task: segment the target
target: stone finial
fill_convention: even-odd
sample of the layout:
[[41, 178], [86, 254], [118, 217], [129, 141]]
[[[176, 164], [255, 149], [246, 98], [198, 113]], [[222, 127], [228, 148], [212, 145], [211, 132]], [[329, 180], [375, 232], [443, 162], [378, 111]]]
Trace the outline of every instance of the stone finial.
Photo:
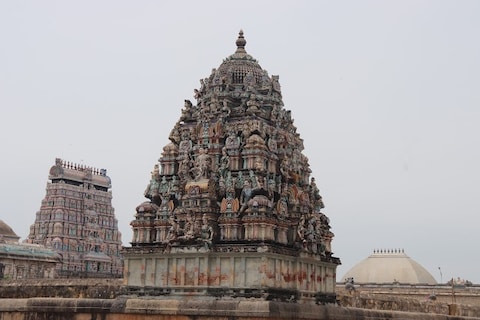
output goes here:
[[246, 53], [245, 47], [246, 43], [246, 41], [243, 35], [243, 30], [240, 30], [239, 35], [236, 41], [237, 48], [236, 53]]

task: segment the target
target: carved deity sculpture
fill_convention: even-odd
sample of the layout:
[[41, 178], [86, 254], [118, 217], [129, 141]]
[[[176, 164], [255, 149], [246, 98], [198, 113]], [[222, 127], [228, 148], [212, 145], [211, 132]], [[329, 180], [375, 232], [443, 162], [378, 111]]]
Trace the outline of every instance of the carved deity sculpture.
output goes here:
[[204, 148], [200, 148], [199, 153], [195, 161], [194, 167], [191, 169], [194, 175], [194, 180], [198, 180], [202, 178], [209, 178], [210, 172], [211, 172], [212, 162], [210, 155], [208, 155], [208, 150]]
[[240, 145], [240, 137], [238, 137], [234, 130], [230, 130], [228, 137], [226, 139], [225, 143], [225, 147], [228, 149], [238, 149]]
[[181, 181], [184, 182], [190, 180], [191, 178], [190, 172], [191, 172], [193, 166], [193, 162], [191, 158], [189, 153], [185, 153], [187, 154], [184, 154], [183, 159], [180, 161], [178, 169], [178, 175]]
[[193, 213], [194, 212], [188, 212], [186, 216], [185, 227], [184, 225], [183, 231], [183, 235], [178, 239], [182, 241], [187, 241], [195, 239], [197, 236], [197, 231], [195, 217]]
[[175, 217], [173, 216], [171, 216], [169, 220], [170, 224], [164, 243], [168, 243], [169, 244], [177, 240], [177, 239], [180, 234], [180, 228]]
[[178, 199], [180, 196], [180, 182], [177, 178], [177, 176], [173, 176], [172, 179], [169, 184], [169, 193], [172, 195], [176, 195], [174, 196]]
[[260, 106], [254, 94], [253, 93], [250, 97], [250, 99], [246, 102], [247, 108], [247, 113], [254, 114], [256, 114], [259, 110]]
[[181, 134], [181, 140], [179, 144], [179, 151], [184, 154], [190, 152], [190, 151], [192, 147], [192, 142], [190, 136], [190, 132], [186, 130]]
[[152, 172], [151, 179], [144, 193], [144, 196], [149, 199], [154, 203], [158, 205], [160, 205], [161, 200], [160, 199], [159, 191], [160, 185], [160, 179], [159, 168], [158, 164], [156, 164], [153, 171]]
[[305, 217], [303, 214], [300, 218], [297, 228], [297, 234], [298, 238], [302, 243], [306, 242], [305, 235], [306, 231], [305, 224]]
[[220, 176], [221, 177], [225, 178], [228, 170], [229, 170], [230, 159], [226, 149], [226, 147], [225, 147], [223, 148], [222, 149], [222, 157], [221, 157], [218, 171]]
[[319, 212], [324, 206], [321, 195], [320, 196], [319, 190], [315, 182], [315, 178], [313, 177], [312, 176], [310, 184], [309, 189], [310, 198], [313, 203], [314, 211]]
[[210, 249], [214, 235], [214, 233], [213, 228], [209, 225], [208, 218], [205, 214], [202, 217], [201, 236], [200, 235], [201, 240], [204, 244], [206, 249]]
[[166, 176], [162, 176], [159, 187], [159, 191], [161, 195], [165, 195], [168, 194], [169, 190], [169, 184], [167, 180], [166, 181]]
[[244, 186], [244, 179], [242, 171], [239, 171], [237, 177], [235, 181], [235, 188], [240, 189], [242, 189]]
[[192, 102], [189, 100], [184, 100], [184, 108], [182, 108], [181, 112], [182, 114], [180, 120], [180, 121], [184, 121], [188, 119], [192, 116]]

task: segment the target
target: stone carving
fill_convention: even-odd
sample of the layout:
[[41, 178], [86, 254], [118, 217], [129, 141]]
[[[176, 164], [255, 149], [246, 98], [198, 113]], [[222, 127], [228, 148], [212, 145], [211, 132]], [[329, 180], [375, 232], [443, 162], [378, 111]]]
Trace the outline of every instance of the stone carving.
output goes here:
[[220, 160], [219, 168], [218, 172], [220, 176], [221, 177], [225, 178], [227, 173], [229, 169], [230, 159], [225, 146], [222, 150], [222, 156]]
[[197, 238], [198, 234], [198, 229], [196, 224], [196, 220], [194, 215], [191, 211], [187, 213], [186, 218], [185, 225], [183, 229], [182, 234], [178, 239], [181, 241], [185, 242], [193, 240]]
[[247, 113], [254, 114], [258, 113], [260, 109], [260, 106], [255, 95], [256, 94], [252, 94], [249, 99], [246, 103], [247, 107]]
[[243, 212], [247, 208], [248, 202], [252, 196], [252, 193], [253, 189], [251, 183], [251, 182], [249, 179], [244, 181], [244, 185], [242, 190], [241, 192], [240, 203], [241, 205], [240, 212]]
[[225, 142], [225, 147], [228, 149], [238, 149], [240, 146], [240, 136], [239, 138], [233, 129], [231, 129], [229, 134]]
[[169, 184], [166, 179], [166, 176], [162, 176], [161, 180], [159, 184], [158, 190], [161, 195], [164, 196], [168, 194], [169, 190]]
[[165, 239], [164, 238], [163, 243], [167, 243], [168, 244], [172, 243], [177, 240], [177, 239], [181, 234], [179, 225], [175, 217], [171, 215], [170, 220], [170, 228], [169, 226], [168, 232]]
[[144, 196], [149, 199], [154, 203], [159, 206], [161, 202], [160, 199], [159, 189], [160, 187], [160, 179], [159, 168], [158, 164], [156, 164], [153, 171], [152, 172], [151, 179], [144, 193]]
[[191, 101], [189, 100], [185, 100], [184, 103], [184, 107], [181, 111], [181, 114], [180, 121], [184, 121], [190, 119], [192, 116], [193, 109], [193, 105]]
[[179, 149], [180, 153], [184, 154], [190, 152], [193, 144], [190, 137], [190, 131], [188, 130], [184, 130], [186, 131], [182, 132], [181, 139], [179, 146]]
[[213, 239], [214, 235], [214, 231], [208, 220], [208, 217], [204, 214], [202, 218], [202, 224], [200, 232], [201, 232], [200, 237], [205, 246], [205, 248], [210, 249]]
[[190, 179], [190, 171], [193, 165], [193, 161], [189, 153], [187, 153], [183, 155], [183, 157], [178, 162], [178, 175], [181, 181], [184, 182]]
[[315, 182], [315, 178], [313, 177], [312, 176], [309, 188], [310, 199], [312, 200], [312, 204], [315, 211], [315, 212], [319, 212], [324, 206], [322, 199], [320, 195], [319, 190]]
[[226, 250], [216, 246], [228, 242], [234, 251], [251, 250], [243, 247], [248, 241], [268, 241], [297, 251], [300, 247], [303, 253], [314, 255], [326, 260], [331, 259], [330, 244], [332, 238], [328, 218], [320, 211], [324, 206], [319, 190], [309, 168], [308, 158], [303, 153], [303, 142], [294, 125], [291, 113], [283, 104], [278, 76], [269, 76], [245, 50], [246, 42], [241, 32], [237, 41], [237, 51], [223, 61], [219, 68], [213, 69], [208, 77], [200, 80], [200, 88], [194, 90], [194, 102], [185, 99], [180, 118], [170, 135], [171, 144], [165, 147], [159, 162], [155, 167], [145, 195], [152, 203], [148, 217], [139, 216], [142, 220], [132, 224], [138, 234], [156, 234], [152, 241], [164, 249], [179, 246], [190, 246], [212, 250]]
[[308, 252], [319, 254], [323, 256], [331, 254], [330, 246], [330, 242], [333, 235], [329, 230], [330, 228], [328, 218], [322, 213], [312, 213], [307, 215], [302, 215], [297, 226], [297, 235], [302, 244], [303, 249]]
[[191, 170], [192, 173], [195, 180], [198, 180], [202, 178], [209, 178], [210, 176], [211, 171], [212, 167], [212, 160], [209, 154], [208, 155], [208, 150], [202, 147], [199, 150], [199, 152], [195, 161], [194, 166]]

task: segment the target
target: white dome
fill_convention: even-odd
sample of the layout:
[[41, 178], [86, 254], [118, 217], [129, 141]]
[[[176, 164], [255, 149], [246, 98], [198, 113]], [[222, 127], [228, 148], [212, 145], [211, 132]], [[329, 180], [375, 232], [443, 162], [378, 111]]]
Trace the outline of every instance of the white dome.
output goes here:
[[428, 284], [432, 285], [437, 283], [431, 274], [423, 267], [418, 263], [409, 257], [401, 250], [384, 250], [374, 251], [374, 253], [356, 265], [347, 272], [342, 279], [353, 278], [356, 283], [373, 283], [377, 284], [397, 282], [403, 284]]

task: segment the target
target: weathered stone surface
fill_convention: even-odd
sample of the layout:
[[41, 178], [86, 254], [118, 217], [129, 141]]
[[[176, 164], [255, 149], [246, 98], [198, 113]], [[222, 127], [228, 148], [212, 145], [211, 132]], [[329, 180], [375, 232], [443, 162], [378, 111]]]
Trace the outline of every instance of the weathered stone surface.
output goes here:
[[[50, 169], [45, 198], [42, 201], [40, 209], [36, 214], [35, 221], [31, 226], [26, 242], [44, 246], [60, 254], [62, 259], [56, 264], [55, 277], [123, 277], [123, 262], [120, 253], [122, 247], [121, 234], [118, 230], [118, 224], [112, 205], [111, 179], [106, 175], [106, 169], [98, 169], [68, 162], [57, 158], [54, 165]], [[27, 268], [25, 271], [15, 275], [14, 279], [33, 278], [40, 278], [44, 271], [36, 269], [33, 275]]]
[[[367, 288], [363, 287], [357, 287], [356, 291], [350, 292], [341, 288], [337, 287], [337, 298], [340, 305], [346, 307], [377, 310], [385, 310], [431, 314], [453, 315], [467, 317], [480, 317], [480, 292], [477, 287], [476, 291], [466, 288], [458, 291], [453, 298], [451, 288], [439, 287], [400, 287], [394, 286], [387, 288], [384, 286], [376, 287], [372, 286]], [[432, 289], [436, 293], [432, 296]]]
[[[74, 306], [79, 311], [79, 306], [93, 310], [105, 309], [104, 303], [108, 303], [110, 309], [106, 311], [110, 314], [141, 314], [146, 312], [155, 313], [159, 305], [164, 307], [164, 312], [168, 311], [172, 314], [177, 314], [183, 310], [188, 310], [193, 314], [200, 315], [209, 312], [210, 307], [220, 310], [234, 310], [247, 313], [252, 312], [258, 314], [265, 313], [268, 305], [270, 314], [282, 314], [302, 312], [306, 317], [310, 313], [327, 317], [328, 308], [319, 309], [316, 305], [292, 301], [280, 304], [278, 300], [265, 303], [251, 304], [255, 299], [238, 296], [235, 298], [218, 296], [213, 299], [206, 296], [194, 296], [190, 294], [174, 298], [166, 294], [153, 296], [147, 291], [140, 292], [134, 295], [127, 295], [127, 290], [118, 279], [71, 279], [67, 280], [18, 281], [0, 282], [0, 302], [3, 302], [3, 311], [25, 311], [27, 298], [52, 298], [60, 304], [62, 300], [60, 297], [67, 292], [66, 298], [76, 298], [65, 304], [70, 306], [75, 299], [84, 301]], [[478, 288], [457, 288], [455, 294], [456, 304], [452, 303], [452, 289], [435, 287], [436, 300], [426, 299], [432, 291], [432, 287], [417, 287], [367, 288], [358, 287], [355, 293], [348, 292], [341, 287], [337, 287], [337, 297], [338, 305], [348, 309], [377, 310], [407, 312], [423, 314], [452, 315], [467, 317], [480, 317], [480, 292]], [[325, 307], [336, 306], [327, 303]], [[90, 301], [103, 301], [98, 304]], [[99, 292], [107, 292], [107, 294], [99, 294]], [[37, 304], [41, 300], [35, 300]]]
[[4, 280], [0, 282], [0, 299], [11, 298], [55, 297], [70, 298], [82, 298], [105, 299], [114, 298], [126, 292], [125, 288], [121, 286], [123, 281], [120, 279], [65, 279], [61, 280], [45, 279], [34, 280], [12, 280], [8, 281]]
[[[320, 262], [314, 258], [302, 260], [272, 252], [238, 252], [222, 253], [214, 252], [204, 253], [195, 251], [178, 253], [153, 253], [146, 255], [129, 256], [125, 265], [126, 275], [130, 274], [128, 285], [137, 292], [148, 292], [153, 295], [153, 288], [157, 288], [157, 295], [174, 295], [180, 291], [188, 291], [190, 295], [203, 295], [208, 294], [216, 296], [253, 297], [268, 299], [296, 300], [300, 298], [314, 300], [316, 292], [334, 292], [335, 278], [330, 264]], [[137, 272], [142, 269], [142, 273]]]
[[112, 310], [117, 303], [116, 299], [72, 299], [50, 298], [13, 299], [0, 299], [0, 320], [45, 320], [69, 319], [78, 320], [90, 319], [117, 320], [143, 320], [154, 319], [171, 320], [188, 319], [205, 320], [210, 319], [229, 320], [240, 319], [244, 320], [269, 319], [298, 319], [341, 320], [354, 319], [358, 320], [399, 319], [409, 320], [426, 319], [455, 320], [480, 319], [475, 317], [453, 316], [428, 313], [420, 313], [379, 310], [369, 310], [357, 308], [349, 308], [332, 305], [322, 305], [267, 301], [258, 300], [218, 299], [209, 298], [199, 299], [191, 299], [187, 297], [183, 300], [161, 299], [144, 299], [132, 298], [119, 304], [125, 303], [126, 307], [124, 311]]
[[246, 41], [241, 30], [236, 42], [237, 50], [206, 78], [200, 80], [200, 88], [194, 90], [196, 103], [186, 99], [180, 118], [173, 128], [159, 160], [155, 165], [144, 195], [148, 200], [138, 205], [132, 225], [133, 232], [132, 247], [124, 250], [126, 284], [133, 289], [158, 294], [189, 294], [289, 300], [334, 300], [336, 268], [341, 261], [333, 255], [331, 245], [334, 235], [331, 231], [328, 217], [322, 211], [324, 204], [303, 149], [303, 141], [294, 124], [291, 112], [284, 107], [278, 76], [270, 76], [245, 49]]

